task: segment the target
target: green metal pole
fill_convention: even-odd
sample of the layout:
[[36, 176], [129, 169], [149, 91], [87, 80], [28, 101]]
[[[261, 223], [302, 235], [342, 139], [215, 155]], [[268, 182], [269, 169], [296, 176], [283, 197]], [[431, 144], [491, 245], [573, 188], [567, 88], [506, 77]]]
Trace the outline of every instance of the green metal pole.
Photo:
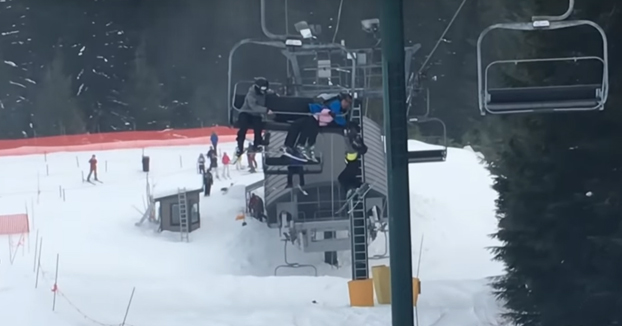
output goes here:
[[390, 247], [392, 326], [414, 326], [413, 309], [411, 237], [410, 230], [409, 178], [408, 174], [407, 117], [405, 74], [404, 29], [403, 24], [403, 0], [381, 0], [381, 16], [380, 23], [382, 46], [382, 50], [384, 105], [384, 124], [387, 158], [388, 194]]

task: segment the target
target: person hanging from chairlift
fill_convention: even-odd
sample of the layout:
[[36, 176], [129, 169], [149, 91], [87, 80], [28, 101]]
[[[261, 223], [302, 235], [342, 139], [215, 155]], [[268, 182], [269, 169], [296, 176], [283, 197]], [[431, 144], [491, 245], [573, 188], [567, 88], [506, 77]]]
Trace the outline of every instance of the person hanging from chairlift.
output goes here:
[[310, 103], [309, 108], [311, 115], [302, 117], [293, 122], [288, 131], [282, 150], [286, 155], [295, 159], [300, 158], [309, 161], [318, 162], [314, 150], [314, 146], [321, 127], [346, 127], [346, 115], [352, 103], [352, 98], [351, 94], [345, 92], [337, 95], [322, 95], [318, 96], [318, 103]]
[[298, 185], [303, 188], [305, 184], [304, 171], [303, 162], [299, 161], [300, 160], [291, 159], [291, 163], [287, 168], [287, 181], [286, 188], [293, 188], [293, 178], [295, 174], [297, 174], [299, 179]]
[[248, 130], [252, 129], [254, 133], [254, 146], [253, 150], [257, 151], [262, 143], [263, 117], [267, 114], [272, 114], [272, 111], [266, 107], [266, 95], [273, 93], [269, 88], [269, 84], [268, 80], [262, 77], [258, 77], [248, 91], [245, 97], [244, 103], [240, 109], [240, 113], [238, 117], [238, 124], [239, 128], [236, 140], [238, 145], [235, 153], [236, 159], [244, 152], [244, 144]]
[[339, 174], [338, 179], [342, 189], [346, 190], [346, 197], [350, 197], [350, 194], [358, 188], [362, 186], [362, 182], [358, 177], [361, 161], [358, 160], [359, 156], [365, 155], [368, 149], [363, 140], [360, 126], [356, 123], [350, 122], [345, 132], [346, 153], [345, 158], [346, 165], [343, 171]]

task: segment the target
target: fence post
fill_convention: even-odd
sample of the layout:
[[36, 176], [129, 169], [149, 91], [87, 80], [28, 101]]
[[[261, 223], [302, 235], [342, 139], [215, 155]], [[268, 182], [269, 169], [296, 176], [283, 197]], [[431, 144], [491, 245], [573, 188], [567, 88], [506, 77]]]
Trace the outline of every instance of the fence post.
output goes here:
[[52, 311], [55, 311], [56, 299], [58, 289], [57, 285], [58, 279], [59, 261], [59, 254], [57, 254], [56, 264], [55, 275], [55, 279], [52, 291], [54, 292], [53, 299]]
[[37, 264], [36, 265], [38, 253], [39, 239], [39, 230], [37, 230], [36, 235], [35, 250], [33, 262], [33, 273], [34, 271], [35, 273]]
[[127, 319], [131, 305], [135, 291], [136, 288], [134, 286], [126, 309], [126, 310], [121, 326], [125, 326], [126, 324]]
[[40, 271], [40, 263], [42, 250], [43, 238], [41, 237], [39, 244], [38, 256], [37, 261], [36, 275], [35, 286], [35, 290], [38, 286], [38, 283]]

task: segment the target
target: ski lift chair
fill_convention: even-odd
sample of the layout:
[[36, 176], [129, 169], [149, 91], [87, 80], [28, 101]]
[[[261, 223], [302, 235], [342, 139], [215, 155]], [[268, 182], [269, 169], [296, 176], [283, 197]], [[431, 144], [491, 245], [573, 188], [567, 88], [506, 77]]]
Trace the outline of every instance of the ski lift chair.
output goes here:
[[[272, 131], [287, 131], [292, 122], [301, 117], [310, 114], [308, 105], [315, 100], [311, 98], [284, 96], [279, 96], [276, 94], [270, 94], [266, 96], [266, 106], [275, 113], [273, 116], [264, 116], [265, 125], [263, 130]], [[237, 118], [244, 103], [246, 95], [246, 89], [238, 91], [239, 85], [246, 82], [237, 82], [234, 86], [232, 102], [230, 110], [236, 114], [230, 114], [230, 125], [237, 128]]]
[[[263, 170], [265, 175], [287, 175], [289, 167], [294, 165], [291, 158], [280, 154], [272, 155], [271, 157], [270, 153], [264, 153], [263, 158]], [[313, 174], [318, 174], [322, 173], [323, 169], [323, 164], [324, 160], [321, 154], [317, 157], [319, 162], [311, 162], [311, 161], [302, 163], [302, 161], [300, 165], [295, 165], [302, 167], [304, 175]]]
[[438, 162], [442, 162], [446, 161], [447, 153], [447, 132], [445, 123], [441, 119], [435, 118], [424, 117], [414, 118], [409, 119], [409, 122], [416, 123], [421, 123], [434, 122], [438, 123], [442, 126], [443, 132], [443, 143], [444, 147], [441, 149], [433, 149], [427, 150], [409, 151], [408, 154], [408, 163], [423, 163]]
[[[603, 110], [607, 100], [609, 87], [608, 66], [608, 44], [606, 35], [603, 29], [594, 22], [586, 20], [566, 20], [570, 15], [574, 7], [574, 0], [570, 0], [568, 11], [560, 16], [537, 16], [532, 18], [532, 22], [506, 23], [495, 24], [485, 29], [480, 35], [477, 42], [478, 90], [479, 107], [481, 115], [492, 114], [506, 114], [544, 112], [590, 111]], [[597, 30], [602, 39], [603, 51], [602, 57], [593, 56], [541, 58], [514, 60], [499, 60], [491, 62], [484, 67], [482, 60], [482, 41], [488, 33], [494, 30], [535, 31], [564, 29], [579, 26], [589, 26]], [[489, 88], [488, 73], [492, 66], [504, 64], [515, 64], [539, 62], [577, 62], [586, 60], [602, 62], [602, 81], [597, 84], [586, 84], [559, 86], [497, 88]]]

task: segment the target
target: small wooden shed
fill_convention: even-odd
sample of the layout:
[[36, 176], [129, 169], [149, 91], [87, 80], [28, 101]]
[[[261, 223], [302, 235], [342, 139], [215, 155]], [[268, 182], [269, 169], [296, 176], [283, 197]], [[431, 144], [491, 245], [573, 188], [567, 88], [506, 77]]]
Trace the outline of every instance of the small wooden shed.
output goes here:
[[[178, 190], [165, 194], [161, 194], [158, 196], [154, 196], [154, 201], [159, 204], [159, 208], [158, 213], [160, 225], [160, 231], [180, 232], [180, 222], [179, 209]], [[194, 189], [186, 190], [187, 205], [189, 228], [189, 232], [192, 232], [200, 228], [200, 196], [202, 192], [202, 188]]]

